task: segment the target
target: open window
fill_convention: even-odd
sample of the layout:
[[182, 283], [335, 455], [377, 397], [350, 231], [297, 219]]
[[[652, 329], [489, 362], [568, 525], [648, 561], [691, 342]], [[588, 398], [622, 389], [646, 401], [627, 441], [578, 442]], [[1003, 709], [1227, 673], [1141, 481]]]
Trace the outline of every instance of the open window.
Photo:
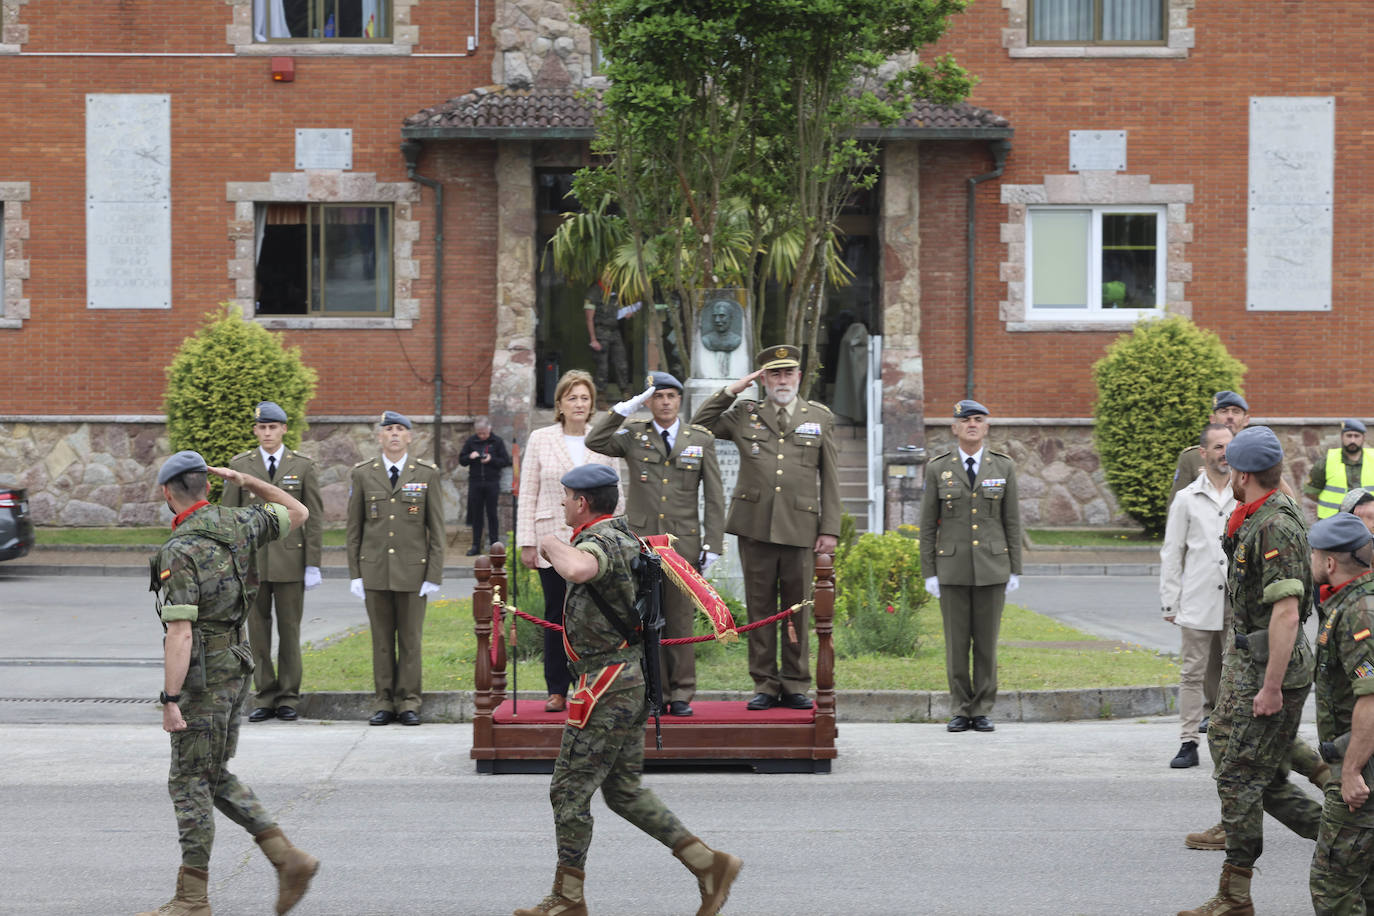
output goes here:
[[255, 282], [256, 313], [262, 315], [299, 315], [317, 317], [390, 317], [393, 309], [393, 209], [391, 205], [355, 204], [270, 203], [255, 205], [255, 233], [256, 255]]
[[286, 41], [291, 42], [390, 42], [391, 36], [391, 0], [254, 0], [253, 19], [253, 37], [256, 42]]

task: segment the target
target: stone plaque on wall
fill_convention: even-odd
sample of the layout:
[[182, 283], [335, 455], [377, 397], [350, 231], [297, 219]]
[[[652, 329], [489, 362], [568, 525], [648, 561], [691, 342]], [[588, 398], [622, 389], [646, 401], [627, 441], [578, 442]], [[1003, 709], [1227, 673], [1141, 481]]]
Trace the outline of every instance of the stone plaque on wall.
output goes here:
[[[738, 539], [735, 535], [725, 534], [725, 548], [721, 557], [706, 575], [720, 593], [742, 600], [744, 599], [742, 566], [739, 555]], [[717, 459], [721, 475], [726, 513], [739, 478], [740, 461], [738, 449], [733, 441], [716, 439], [715, 443]], [[704, 522], [704, 496], [699, 494], [698, 510]], [[743, 624], [748, 621], [738, 620], [737, 624]]]
[[1251, 310], [1331, 310], [1334, 169], [1334, 97], [1256, 97], [1250, 99], [1248, 214], [1247, 226], [1247, 308]]
[[352, 169], [352, 144], [351, 129], [297, 129], [295, 133], [296, 143], [296, 169], [327, 169], [348, 170]]
[[164, 94], [90, 94], [86, 96], [86, 248], [88, 308], [171, 308], [170, 97]]
[[1104, 131], [1070, 131], [1069, 167], [1071, 171], [1126, 171], [1127, 132], [1123, 130]]

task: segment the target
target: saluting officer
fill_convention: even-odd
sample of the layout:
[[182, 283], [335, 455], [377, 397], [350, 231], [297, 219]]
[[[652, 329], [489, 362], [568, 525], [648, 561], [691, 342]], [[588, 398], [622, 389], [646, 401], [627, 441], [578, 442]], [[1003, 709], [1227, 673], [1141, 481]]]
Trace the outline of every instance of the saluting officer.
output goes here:
[[440, 474], [435, 464], [408, 455], [412, 425], [405, 415], [386, 410], [378, 425], [382, 456], [357, 463], [351, 472], [347, 532], [347, 544], [352, 593], [366, 601], [372, 640], [376, 711], [368, 722], [380, 726], [398, 720], [404, 725], [419, 725], [421, 701], [421, 647], [427, 596], [439, 592], [445, 557], [445, 536]]
[[[723, 538], [724, 506], [723, 491], [712, 432], [702, 426], [691, 426], [680, 419], [683, 385], [667, 372], [652, 372], [650, 386], [634, 398], [617, 404], [587, 433], [586, 447], [601, 454], [625, 459], [628, 465], [627, 494], [627, 522], [639, 536], [670, 534], [676, 537], [675, 550], [701, 571], [719, 557]], [[668, 714], [687, 717], [693, 714], [690, 704], [695, 692], [695, 649], [690, 643], [662, 648], [668, 691]], [[665, 633], [667, 639], [691, 636], [696, 608], [680, 590], [667, 587], [664, 591]], [[625, 421], [647, 401], [653, 419]], [[698, 507], [698, 494], [704, 498], [704, 525]]]
[[[323, 507], [314, 461], [282, 444], [289, 425], [286, 412], [274, 402], [264, 400], [255, 408], [253, 430], [260, 447], [235, 455], [228, 465], [234, 470], [274, 484], [306, 505], [310, 515], [303, 528], [293, 530], [287, 538], [273, 541], [258, 550], [259, 590], [248, 620], [248, 633], [255, 666], [256, 705], [248, 717], [251, 723], [274, 718], [290, 721], [297, 719], [302, 675], [300, 627], [303, 615], [303, 593], [321, 584], [320, 564], [322, 547]], [[224, 486], [221, 504], [230, 509], [260, 504], [257, 495], [230, 479]], [[274, 670], [272, 654], [272, 619], [275, 602], [279, 657]]]
[[[954, 406], [952, 428], [958, 446], [933, 458], [927, 466], [922, 497], [919, 541], [922, 568], [927, 574], [926, 589], [940, 601], [946, 645], [946, 663], [952, 716], [946, 727], [951, 732], [995, 730], [988, 716], [994, 704], [997, 690], [997, 641], [1006, 593], [1017, 589], [1022, 566], [1021, 528], [1015, 467], [1011, 457], [985, 448], [989, 410], [974, 400], [961, 400]], [[971, 681], [969, 668], [970, 647], [973, 659]]]
[[[758, 370], [728, 385], [701, 405], [692, 423], [711, 429], [717, 438], [735, 441], [740, 453], [739, 477], [726, 520], [726, 531], [738, 535], [749, 621], [763, 620], [804, 600], [813, 577], [815, 554], [833, 554], [840, 528], [841, 508], [832, 415], [826, 406], [800, 398], [800, 350], [792, 345], [767, 348], [755, 357]], [[783, 639], [779, 675], [778, 646], [779, 623], [749, 631], [749, 667], [757, 694], [747, 703], [750, 710], [765, 710], [779, 705], [804, 710], [814, 705], [806, 693], [812, 680], [809, 671], [809, 614], [804, 607], [793, 616], [797, 640]], [[735, 398], [760, 377], [767, 396], [763, 402]]]

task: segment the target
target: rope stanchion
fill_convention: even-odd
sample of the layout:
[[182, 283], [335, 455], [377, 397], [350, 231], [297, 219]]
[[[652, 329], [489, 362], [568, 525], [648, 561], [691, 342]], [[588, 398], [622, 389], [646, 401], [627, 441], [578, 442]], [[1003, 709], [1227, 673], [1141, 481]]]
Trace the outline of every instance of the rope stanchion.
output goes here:
[[[787, 609], [769, 617], [737, 628], [737, 632], [742, 633], [773, 623], [793, 615], [805, 607], [814, 603], [810, 598]], [[510, 606], [511, 613], [519, 617], [544, 628], [561, 632], [563, 627]], [[716, 641], [717, 637], [712, 634], [698, 636], [666, 639], [661, 640], [661, 645], [677, 645]]]

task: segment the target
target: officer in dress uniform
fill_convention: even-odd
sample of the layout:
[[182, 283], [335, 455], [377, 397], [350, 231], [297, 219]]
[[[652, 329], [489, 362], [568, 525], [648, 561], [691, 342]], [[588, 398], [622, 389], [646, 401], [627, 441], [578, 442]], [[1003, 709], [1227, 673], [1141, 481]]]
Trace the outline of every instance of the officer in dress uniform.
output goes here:
[[409, 455], [412, 423], [405, 415], [386, 410], [378, 425], [382, 456], [357, 463], [351, 471], [347, 529], [347, 547], [352, 593], [365, 600], [371, 628], [376, 709], [369, 724], [381, 726], [397, 720], [404, 725], [419, 725], [421, 701], [421, 647], [427, 596], [437, 593], [442, 580], [446, 545], [440, 473], [435, 464]]
[[[958, 446], [933, 458], [927, 466], [922, 497], [919, 541], [922, 568], [927, 574], [926, 589], [940, 601], [946, 645], [946, 660], [952, 717], [946, 726], [951, 732], [995, 730], [988, 716], [994, 704], [997, 690], [996, 647], [1006, 593], [1017, 589], [1022, 566], [1022, 537], [1015, 467], [1011, 457], [985, 448], [989, 410], [974, 400], [961, 400], [954, 406], [952, 428]], [[972, 680], [969, 669], [970, 647], [973, 655]]]
[[[767, 348], [756, 356], [757, 370], [723, 388], [700, 406], [692, 422], [712, 430], [716, 438], [734, 440], [740, 452], [739, 477], [726, 521], [726, 531], [738, 535], [749, 621], [764, 620], [805, 600], [813, 575], [815, 554], [834, 554], [841, 518], [836, 451], [833, 439], [834, 417], [826, 406], [800, 398], [800, 349], [786, 345]], [[749, 631], [749, 668], [757, 694], [747, 703], [750, 710], [765, 710], [779, 705], [796, 709], [811, 709], [809, 661], [809, 614], [805, 606], [788, 620]], [[760, 377], [767, 396], [763, 402], [735, 398]], [[781, 646], [781, 673], [778, 661], [778, 632], [786, 633]]]
[[[627, 521], [639, 536], [670, 534], [676, 537], [674, 548], [700, 571], [718, 558], [723, 538], [724, 498], [712, 431], [680, 421], [683, 385], [667, 372], [652, 372], [649, 388], [630, 400], [616, 404], [587, 434], [586, 447], [601, 454], [625, 459], [628, 465], [627, 492]], [[695, 691], [695, 646], [685, 644], [662, 648], [669, 715], [692, 716], [691, 702]], [[664, 588], [665, 638], [691, 637], [696, 608], [680, 589]], [[647, 401], [652, 414], [651, 420], [626, 420]], [[698, 510], [699, 493], [704, 501], [704, 525]]]
[[[246, 475], [273, 483], [302, 502], [311, 514], [303, 529], [293, 531], [286, 539], [273, 541], [258, 551], [259, 590], [247, 627], [255, 665], [256, 706], [248, 716], [250, 723], [275, 718], [287, 721], [296, 720], [302, 674], [300, 628], [303, 615], [303, 593], [320, 585], [323, 518], [322, 500], [314, 461], [282, 444], [288, 422], [286, 412], [274, 402], [264, 401], [255, 408], [253, 430], [260, 447], [235, 455], [228, 466]], [[258, 505], [258, 496], [231, 480], [225, 484], [220, 504], [231, 508]], [[274, 670], [272, 654], [272, 620], [275, 603], [279, 656]]]

